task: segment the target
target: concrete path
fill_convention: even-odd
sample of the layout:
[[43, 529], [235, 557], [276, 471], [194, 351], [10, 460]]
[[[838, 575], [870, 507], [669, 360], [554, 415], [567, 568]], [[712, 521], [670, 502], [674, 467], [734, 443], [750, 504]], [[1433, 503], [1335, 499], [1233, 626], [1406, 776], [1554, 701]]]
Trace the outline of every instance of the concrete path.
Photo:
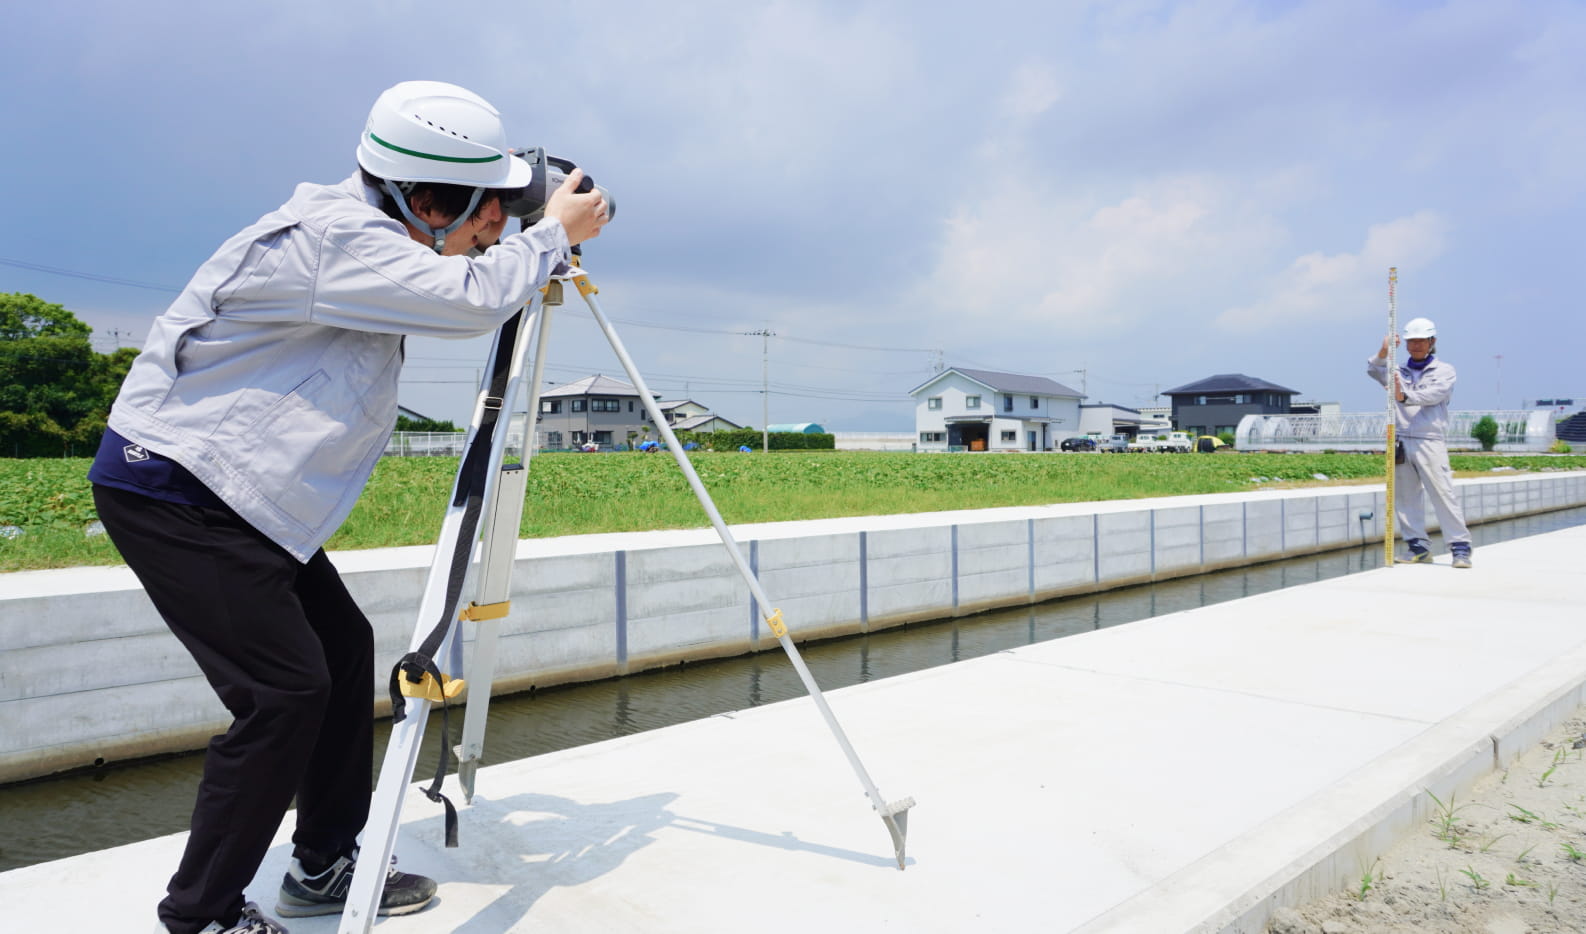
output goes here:
[[[1586, 527], [1479, 549], [1469, 572], [1438, 564], [1378, 570], [1130, 624], [833, 692], [826, 696], [885, 797], [918, 799], [909, 821], [907, 871], [895, 868], [888, 833], [807, 697], [481, 770], [474, 804], [461, 808], [461, 848], [441, 848], [441, 808], [410, 793], [398, 848], [402, 867], [441, 879], [440, 900], [426, 912], [377, 924], [381, 932], [542, 932], [1101, 931], [1137, 934], [1261, 929], [1272, 906], [1349, 883], [1402, 833], [1418, 828], [1431, 811], [1425, 789], [1445, 797], [1520, 751], [1586, 700], [1586, 627], [1578, 596], [1586, 582]], [[20, 931], [144, 930], [184, 841], [177, 835], [0, 874], [1, 928]], [[284, 832], [248, 896], [270, 912], [288, 853]], [[291, 921], [294, 934], [334, 932], [336, 917]]]

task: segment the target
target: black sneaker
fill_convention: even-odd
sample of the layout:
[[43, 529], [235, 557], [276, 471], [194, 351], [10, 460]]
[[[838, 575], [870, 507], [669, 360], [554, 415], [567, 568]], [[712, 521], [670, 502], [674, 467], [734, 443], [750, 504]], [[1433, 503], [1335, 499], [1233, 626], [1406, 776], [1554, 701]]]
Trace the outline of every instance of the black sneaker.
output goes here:
[[[291, 860], [278, 896], [277, 913], [284, 917], [299, 917], [342, 913], [353, 878], [359, 849], [355, 848], [350, 854], [342, 856], [320, 873], [310, 876], [297, 858]], [[402, 915], [420, 910], [431, 901], [438, 889], [435, 881], [423, 876], [397, 871], [393, 856], [386, 878], [377, 914], [382, 915]]]
[[[288, 930], [262, 912], [254, 902], [248, 902], [243, 909], [239, 920], [231, 926], [224, 926], [219, 922], [212, 922], [200, 931], [200, 934], [288, 934]], [[169, 934], [169, 930], [163, 923], [156, 926], [156, 934]]]
[[1456, 568], [1468, 569], [1472, 567], [1471, 554], [1471, 550], [1468, 544], [1459, 543], [1451, 546], [1452, 560], [1452, 566]]

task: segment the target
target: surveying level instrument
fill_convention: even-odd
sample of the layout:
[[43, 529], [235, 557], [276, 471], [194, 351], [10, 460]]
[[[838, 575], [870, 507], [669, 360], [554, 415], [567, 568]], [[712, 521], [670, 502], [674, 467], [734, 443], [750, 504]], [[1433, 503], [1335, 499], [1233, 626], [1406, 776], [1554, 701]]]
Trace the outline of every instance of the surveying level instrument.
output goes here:
[[[366, 934], [374, 922], [395, 844], [403, 801], [433, 704], [442, 705], [440, 765], [425, 795], [446, 809], [446, 846], [457, 846], [456, 808], [440, 791], [448, 766], [449, 707], [462, 688], [462, 621], [472, 622], [476, 628], [461, 743], [457, 746], [459, 780], [470, 803], [482, 754], [500, 621], [509, 611], [511, 573], [533, 448], [533, 416], [537, 413], [552, 311], [562, 304], [563, 282], [571, 282], [587, 304], [752, 595], [771, 632], [782, 647], [889, 832], [899, 870], [904, 869], [907, 818], [913, 798], [885, 801], [861, 762], [793, 642], [782, 616], [760, 585], [636, 367], [596, 300], [597, 290], [585, 271], [575, 265], [551, 280], [545, 289], [498, 330], [481, 382], [449, 506], [444, 519], [409, 650], [391, 672], [393, 723], [339, 934]], [[529, 381], [528, 412], [521, 464], [503, 464], [513, 403], [523, 380], [523, 366], [531, 342], [534, 352]], [[462, 607], [465, 585], [471, 585], [474, 599]], [[476, 544], [480, 544], [478, 565], [473, 560]]]

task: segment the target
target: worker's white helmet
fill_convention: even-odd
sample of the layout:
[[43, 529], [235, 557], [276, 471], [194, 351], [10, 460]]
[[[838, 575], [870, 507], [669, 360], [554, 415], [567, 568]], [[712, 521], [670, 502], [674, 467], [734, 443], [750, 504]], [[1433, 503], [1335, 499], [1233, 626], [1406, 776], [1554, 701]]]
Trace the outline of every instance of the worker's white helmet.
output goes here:
[[1406, 324], [1403, 331], [1403, 336], [1405, 340], [1432, 338], [1436, 338], [1436, 327], [1430, 319], [1421, 317], [1413, 319]]
[[397, 84], [381, 94], [372, 107], [357, 149], [357, 163], [378, 178], [402, 182], [433, 182], [483, 188], [519, 188], [528, 185], [534, 172], [525, 160], [511, 157], [499, 112], [479, 96], [459, 86], [437, 81], [410, 81]]

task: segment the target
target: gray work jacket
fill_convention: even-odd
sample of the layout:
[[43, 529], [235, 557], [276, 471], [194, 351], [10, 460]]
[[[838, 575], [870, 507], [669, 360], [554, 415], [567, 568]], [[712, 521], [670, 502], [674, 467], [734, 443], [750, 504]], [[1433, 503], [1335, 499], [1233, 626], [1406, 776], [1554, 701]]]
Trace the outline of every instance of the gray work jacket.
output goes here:
[[[1396, 434], [1401, 438], [1445, 441], [1449, 419], [1448, 406], [1456, 379], [1455, 368], [1435, 356], [1424, 369], [1417, 371], [1404, 364], [1399, 367], [1401, 387], [1406, 400], [1396, 405]], [[1382, 357], [1368, 359], [1367, 374], [1384, 386], [1388, 386], [1387, 359]]]
[[548, 219], [523, 232], [504, 236], [499, 244], [477, 257], [442, 257], [410, 238], [403, 226], [379, 211], [379, 195], [355, 175], [336, 186], [301, 184], [287, 203], [228, 240], [200, 267], [180, 296], [156, 321], [112, 408], [108, 425], [120, 434], [180, 463], [258, 530], [305, 563], [348, 516], [394, 428], [403, 335], [465, 338], [491, 332], [511, 316], [569, 259], [569, 244], [560, 222]]

